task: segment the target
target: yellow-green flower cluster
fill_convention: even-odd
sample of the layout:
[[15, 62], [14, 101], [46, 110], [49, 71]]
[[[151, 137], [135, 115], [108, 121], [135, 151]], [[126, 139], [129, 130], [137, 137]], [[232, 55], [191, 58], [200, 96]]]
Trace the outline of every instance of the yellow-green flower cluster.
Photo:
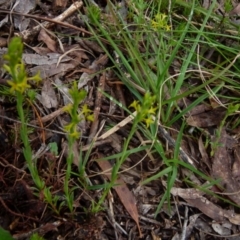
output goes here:
[[64, 107], [64, 111], [68, 113], [71, 117], [71, 122], [68, 124], [64, 126], [64, 129], [68, 134], [70, 138], [76, 140], [74, 139], [79, 139], [80, 135], [80, 133], [77, 128], [78, 124], [81, 120], [80, 116], [77, 114], [73, 114], [73, 104], [68, 104], [68, 105]]
[[4, 55], [4, 59], [8, 62], [4, 65], [4, 69], [11, 75], [12, 79], [12, 80], [7, 81], [10, 86], [10, 91], [14, 93], [15, 92], [22, 94], [28, 89], [32, 87], [27, 82], [31, 80], [36, 81], [40, 81], [41, 79], [39, 73], [32, 77], [28, 77], [25, 68], [25, 66], [22, 61], [23, 45], [20, 38], [13, 38], [10, 44], [9, 45], [7, 54]]
[[128, 107], [131, 107], [135, 109], [137, 113], [136, 118], [137, 121], [141, 122], [145, 122], [146, 126], [148, 127], [154, 122], [153, 117], [156, 113], [157, 107], [154, 107], [154, 105], [156, 98], [155, 96], [151, 96], [149, 92], [148, 92], [144, 95], [142, 103], [140, 105], [139, 101], [134, 100], [132, 104]]
[[157, 13], [152, 21], [151, 19], [151, 24], [154, 30], [155, 28], [155, 30], [162, 29], [168, 31], [172, 30], [171, 29], [171, 27], [172, 26], [168, 25], [167, 15], [166, 14], [158, 13], [158, 15]]
[[72, 89], [69, 90], [69, 93], [72, 98], [73, 103], [66, 106], [65, 106], [64, 110], [69, 113], [69, 114], [71, 118], [71, 122], [64, 127], [65, 131], [67, 132], [70, 139], [74, 141], [80, 137], [80, 133], [78, 130], [78, 126], [79, 122], [83, 119], [83, 115], [87, 120], [92, 121], [93, 121], [93, 114], [89, 114], [92, 112], [86, 105], [83, 106], [81, 111], [79, 115], [78, 112], [79, 104], [83, 101], [86, 96], [86, 91], [82, 90], [80, 91], [78, 90], [76, 82], [74, 82], [73, 85]]

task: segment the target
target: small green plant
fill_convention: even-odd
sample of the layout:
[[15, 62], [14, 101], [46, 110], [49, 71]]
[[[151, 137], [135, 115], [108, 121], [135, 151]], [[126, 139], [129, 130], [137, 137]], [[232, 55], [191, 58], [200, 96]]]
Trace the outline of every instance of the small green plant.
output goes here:
[[85, 98], [87, 93], [83, 90], [79, 91], [77, 87], [77, 83], [75, 82], [74, 82], [71, 90], [69, 90], [69, 93], [72, 99], [72, 104], [70, 104], [65, 107], [65, 111], [70, 115], [71, 119], [70, 123], [65, 126], [64, 128], [68, 135], [68, 151], [69, 153], [67, 157], [67, 168], [64, 183], [64, 190], [67, 203], [68, 206], [71, 212], [73, 211], [74, 188], [70, 189], [69, 186], [69, 181], [71, 174], [72, 165], [74, 156], [73, 155], [73, 148], [74, 142], [78, 140], [80, 136], [80, 132], [78, 130], [78, 126], [79, 122], [83, 120], [84, 116], [87, 120], [92, 121], [93, 119], [93, 115], [91, 114], [91, 110], [85, 104], [82, 109], [78, 114], [79, 105]]
[[98, 203], [93, 206], [92, 207], [93, 211], [98, 212], [101, 208], [101, 206], [105, 199], [109, 191], [116, 183], [120, 169], [122, 165], [127, 158], [132, 152], [127, 150], [130, 142], [138, 127], [138, 125], [144, 122], [148, 128], [154, 122], [153, 120], [153, 116], [156, 112], [158, 107], [154, 107], [155, 101], [156, 101], [156, 97], [151, 95], [148, 91], [144, 96], [142, 101], [140, 104], [139, 101], [135, 101], [129, 106], [136, 110], [134, 117], [133, 124], [127, 139], [126, 139], [124, 143], [122, 152], [116, 158], [116, 162], [112, 169], [111, 180], [109, 184], [105, 184], [103, 193]]
[[27, 95], [26, 94], [27, 90], [31, 87], [28, 81], [33, 81], [37, 82], [41, 80], [39, 74], [32, 77], [28, 77], [25, 68], [25, 66], [22, 61], [23, 45], [20, 38], [13, 38], [9, 45], [7, 54], [4, 55], [4, 59], [6, 60], [6, 64], [2, 67], [10, 74], [12, 79], [7, 82], [10, 86], [10, 92], [15, 94], [16, 98], [18, 115], [19, 115], [21, 123], [20, 135], [24, 146], [23, 153], [28, 165], [29, 170], [38, 189], [42, 189], [44, 186], [44, 182], [39, 178], [38, 171], [36, 167], [36, 162], [32, 158], [32, 152], [27, 133], [28, 131], [26, 123], [26, 117], [24, 113], [23, 105]]
[[33, 154], [28, 137], [29, 130], [27, 127], [27, 114], [25, 113], [24, 106], [25, 102], [30, 101], [34, 99], [35, 93], [31, 88], [30, 81], [39, 82], [41, 79], [39, 74], [37, 74], [32, 77], [28, 77], [26, 72], [24, 63], [22, 62], [23, 44], [20, 38], [15, 37], [11, 41], [8, 48], [7, 54], [3, 55], [6, 62], [3, 67], [10, 75], [12, 79], [7, 82], [10, 86], [10, 91], [16, 98], [17, 106], [17, 110], [21, 123], [20, 132], [20, 136], [24, 146], [23, 150], [23, 154], [27, 163], [28, 168], [31, 174], [33, 180], [37, 188], [37, 192], [39, 191], [44, 194], [44, 200], [52, 207], [54, 211], [58, 213], [58, 211], [56, 208], [56, 204], [57, 198], [52, 196], [50, 189], [45, 186], [44, 180], [40, 178], [37, 167], [37, 160], [33, 158]]

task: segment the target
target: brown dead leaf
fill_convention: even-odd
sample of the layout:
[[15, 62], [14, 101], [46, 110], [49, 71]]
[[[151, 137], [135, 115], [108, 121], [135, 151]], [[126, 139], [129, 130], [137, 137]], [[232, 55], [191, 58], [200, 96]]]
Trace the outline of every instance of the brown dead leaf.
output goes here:
[[78, 57], [80, 54], [81, 56], [81, 58], [85, 59], [89, 59], [88, 55], [86, 55], [86, 51], [87, 52], [85, 48], [83, 48], [78, 44], [73, 44], [71, 45], [64, 45], [65, 54], [66, 53], [68, 53], [68, 56], [75, 57], [79, 58]]
[[213, 109], [207, 112], [202, 113], [197, 115], [187, 117], [187, 123], [191, 126], [197, 127], [201, 127], [203, 128], [218, 125], [222, 120], [227, 110], [221, 107], [219, 108]]
[[61, 58], [61, 63], [70, 61], [71, 59], [70, 57], [66, 56], [65, 55], [62, 59], [61, 56], [61, 54], [57, 53], [48, 53], [43, 56], [44, 55], [34, 54], [23, 54], [23, 56], [22, 58], [25, 64], [38, 65], [46, 65], [57, 64], [60, 58]]
[[57, 42], [53, 40], [47, 33], [44, 29], [41, 29], [40, 34], [39, 32], [38, 39], [39, 41], [43, 41], [52, 52], [57, 52], [56, 43]]
[[55, 64], [50, 65], [46, 64], [39, 66], [34, 67], [30, 69], [30, 73], [33, 75], [37, 74], [39, 72], [42, 79], [45, 79], [60, 73], [69, 71], [75, 67], [76, 66], [72, 63], [60, 63], [59, 65]]
[[[211, 110], [212, 108], [209, 104], [203, 103], [201, 104], [200, 104], [196, 106], [192, 109], [186, 113], [186, 116], [191, 116], [206, 112], [207, 111]], [[177, 101], [178, 106], [182, 109], [186, 108], [194, 102], [187, 98], [182, 98]], [[184, 90], [187, 91], [187, 90], [188, 89]]]
[[[17, 2], [19, 3], [14, 5], [16, 6], [11, 10], [13, 10], [20, 13], [24, 14], [28, 13], [32, 11], [36, 8], [36, 0], [22, 0]], [[18, 15], [14, 15], [14, 24], [15, 28], [17, 28], [21, 31], [26, 30], [30, 22], [30, 19], [23, 16]]]
[[207, 216], [214, 220], [218, 222], [222, 222], [226, 220], [226, 218], [232, 223], [238, 225], [240, 225], [240, 215], [232, 212], [233, 211], [226, 210], [216, 205], [211, 202], [206, 198], [202, 195], [205, 193], [199, 191], [199, 190], [191, 188], [186, 189], [178, 188], [173, 187], [171, 190], [171, 194], [175, 195], [173, 196], [178, 196], [182, 198], [194, 207], [198, 209]]
[[[144, 237], [143, 236], [140, 227], [139, 222], [139, 218], [138, 211], [136, 205], [136, 200], [134, 196], [125, 183], [121, 177], [118, 178], [115, 183], [117, 185], [113, 187], [120, 199], [125, 208], [128, 212], [132, 218], [136, 223], [139, 231], [140, 238]], [[109, 170], [113, 168], [109, 162], [110, 161], [103, 160], [99, 160], [101, 161], [97, 161], [97, 162], [99, 166], [102, 170], [103, 172], [107, 172], [109, 173], [105, 173], [105, 174], [110, 181], [111, 179], [111, 175], [109, 172]]]
[[50, 49], [46, 47], [32, 47], [32, 51], [33, 50], [40, 55], [43, 56], [49, 53], [51, 53]]
[[191, 116], [200, 114], [211, 110], [212, 109], [211, 106], [204, 104], [200, 104], [198, 105], [192, 109], [191, 109], [189, 113], [190, 113]]
[[[227, 143], [230, 136], [227, 134], [225, 129], [222, 129], [220, 137], [217, 141], [218, 141], [218, 145], [216, 150], [214, 154], [213, 160], [212, 171], [211, 175], [216, 179], [221, 179], [220, 185], [223, 187], [225, 195], [237, 204], [240, 205], [240, 196], [239, 194], [240, 184], [237, 180], [233, 178], [232, 174], [231, 165], [231, 158], [230, 153], [227, 148]], [[226, 194], [229, 193], [228, 195]]]
[[42, 91], [41, 90], [42, 101], [41, 101], [43, 105], [47, 108], [57, 108], [58, 106], [58, 102], [56, 94], [51, 83], [48, 79], [45, 79], [43, 84]]

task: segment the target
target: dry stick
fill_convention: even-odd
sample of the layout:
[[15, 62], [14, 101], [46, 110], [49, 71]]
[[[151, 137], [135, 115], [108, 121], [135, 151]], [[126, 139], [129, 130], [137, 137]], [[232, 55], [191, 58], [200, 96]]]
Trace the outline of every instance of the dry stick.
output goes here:
[[66, 107], [63, 107], [45, 116], [39, 118], [41, 119], [37, 120], [34, 120], [30, 121], [30, 124], [39, 124], [39, 121], [43, 123], [47, 122], [51, 120], [64, 113], [64, 108]]
[[188, 217], [188, 208], [189, 207], [185, 206], [185, 211], [184, 222], [181, 236], [181, 240], [185, 240], [186, 238], [187, 229]]
[[103, 134], [99, 137], [98, 136], [97, 140], [103, 140], [110, 136], [111, 135], [116, 132], [121, 128], [127, 124], [132, 121], [137, 114], [136, 110], [133, 114], [132, 112], [132, 115], [130, 115], [116, 125], [112, 128]]
[[[53, 26], [55, 23], [53, 22], [47, 21], [43, 23], [34, 27], [34, 28], [30, 30], [26, 30], [20, 33], [21, 36], [24, 42], [26, 42], [33, 38], [36, 34], [37, 35], [42, 28], [42, 26], [45, 28], [49, 28]], [[53, 20], [57, 22], [61, 22], [63, 21], [70, 16], [76, 11], [82, 7], [83, 3], [82, 1], [79, 1], [72, 4], [72, 5], [61, 14], [55, 18]], [[13, 14], [13, 12], [10, 13]], [[43, 18], [42, 20], [44, 20]]]

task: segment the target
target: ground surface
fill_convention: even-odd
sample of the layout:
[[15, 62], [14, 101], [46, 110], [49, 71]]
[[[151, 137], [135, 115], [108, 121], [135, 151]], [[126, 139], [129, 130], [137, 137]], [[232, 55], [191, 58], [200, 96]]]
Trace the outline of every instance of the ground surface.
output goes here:
[[[239, 40], [239, 30], [235, 16], [240, 12], [237, 3], [229, 1], [173, 1], [146, 1], [144, 7], [142, 1], [111, 1], [84, 1], [57, 0], [53, 1], [22, 0], [18, 1], [0, 1], [0, 50], [2, 71], [0, 82], [0, 226], [10, 232], [14, 239], [29, 239], [35, 232], [46, 239], [175, 239], [240, 239], [239, 227], [240, 223], [239, 140]], [[22, 150], [26, 147], [23, 139], [22, 124], [18, 113], [16, 92], [10, 90], [8, 81], [13, 78], [2, 65], [9, 64], [4, 56], [13, 36], [19, 36], [24, 43], [22, 59], [29, 77], [40, 73], [41, 82], [28, 82], [36, 97], [31, 98], [28, 91], [24, 91], [22, 104], [27, 128], [25, 132], [36, 172], [31, 171]], [[81, 135], [71, 143], [66, 125], [73, 122], [73, 114], [65, 108], [74, 102], [70, 89], [74, 89], [74, 80], [78, 91], [84, 89], [86, 94], [75, 112], [81, 116], [74, 129]], [[38, 177], [43, 185], [38, 187]], [[130, 115], [135, 109], [137, 115]]]

